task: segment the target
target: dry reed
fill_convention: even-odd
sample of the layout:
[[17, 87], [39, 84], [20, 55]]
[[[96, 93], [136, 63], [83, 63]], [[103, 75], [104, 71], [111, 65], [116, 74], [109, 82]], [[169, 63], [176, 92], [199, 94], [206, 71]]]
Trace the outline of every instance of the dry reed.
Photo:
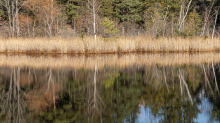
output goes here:
[[5, 55], [1, 54], [0, 57], [0, 66], [3, 67], [16, 67], [45, 68], [50, 68], [55, 69], [59, 68], [78, 69], [84, 68], [87, 69], [94, 69], [96, 65], [99, 69], [104, 67], [105, 66], [113, 66], [123, 68], [135, 65], [141, 66], [158, 65], [168, 66], [175, 65], [177, 66], [187, 64], [191, 64], [200, 65], [206, 63], [212, 63], [212, 62], [216, 63], [220, 61], [220, 53], [204, 53], [190, 54], [184, 53], [186, 54], [171, 53], [173, 54], [129, 54], [119, 55], [115, 54], [103, 55], [93, 55], [89, 56], [83, 55], [74, 56], [74, 57], [67, 55], [62, 55], [54, 57], [55, 56], [45, 56], [41, 55], [39, 56], [17, 55]]
[[45, 38], [41, 38], [27, 39], [23, 38], [5, 39], [0, 39], [0, 52], [9, 52], [32, 53], [106, 53], [141, 52], [197, 52], [212, 51], [216, 51], [220, 50], [219, 42], [219, 38], [209, 39], [205, 39], [201, 37], [189, 38], [160, 38], [156, 40], [149, 36], [139, 36], [135, 37], [121, 37], [114, 41], [105, 41], [99, 37], [96, 42], [93, 37], [85, 37], [82, 41], [82, 39], [78, 37], [74, 38], [50, 38], [52, 39]]

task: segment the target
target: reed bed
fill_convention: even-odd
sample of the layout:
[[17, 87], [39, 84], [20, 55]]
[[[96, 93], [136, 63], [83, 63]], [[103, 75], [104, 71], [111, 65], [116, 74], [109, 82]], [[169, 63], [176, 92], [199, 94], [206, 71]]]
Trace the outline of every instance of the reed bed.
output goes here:
[[210, 39], [211, 38], [206, 39], [201, 37], [187, 38], [163, 38], [155, 39], [150, 36], [146, 36], [126, 37], [121, 37], [116, 40], [112, 41], [105, 41], [101, 38], [98, 38], [96, 42], [93, 37], [86, 37], [82, 39], [78, 37], [74, 38], [58, 38], [60, 37], [52, 38], [35, 38], [31, 39], [27, 38], [0, 39], [0, 52], [5, 53], [17, 52], [20, 53], [66, 53], [77, 54], [96, 53], [94, 54], [101, 53], [120, 53], [143, 52], [201, 52], [216, 51], [220, 51], [219, 40], [218, 38]]
[[217, 63], [220, 62], [220, 53], [208, 53], [186, 54], [188, 53], [181, 54], [173, 53], [171, 54], [127, 54], [121, 55], [117, 54], [99, 55], [93, 55], [89, 56], [83, 55], [73, 56], [75, 57], [68, 55], [60, 55], [55, 57], [53, 56], [47, 56], [41, 55], [37, 56], [19, 55], [8, 55], [0, 54], [0, 66], [3, 67], [19, 67], [23, 68], [26, 67], [43, 69], [48, 68], [57, 69], [61, 68], [76, 69], [94, 69], [96, 65], [98, 69], [100, 69], [106, 66], [111, 66], [123, 68], [136, 65], [141, 66], [148, 66], [157, 64], [158, 65], [165, 66], [169, 66], [173, 65], [178, 66], [188, 64], [200, 65], [205, 63], [209, 64], [213, 62], [213, 63]]

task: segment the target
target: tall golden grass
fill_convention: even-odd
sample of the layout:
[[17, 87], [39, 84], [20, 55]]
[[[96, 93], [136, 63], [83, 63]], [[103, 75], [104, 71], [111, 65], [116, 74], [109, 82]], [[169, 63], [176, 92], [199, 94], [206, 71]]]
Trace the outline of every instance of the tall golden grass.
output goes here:
[[82, 39], [78, 37], [72, 38], [58, 38], [60, 37], [50, 39], [46, 38], [35, 38], [31, 39], [27, 38], [0, 39], [0, 52], [10, 52], [31, 53], [87, 53], [116, 53], [121, 52], [121, 53], [125, 52], [129, 53], [130, 52], [143, 52], [145, 51], [152, 52], [196, 52], [201, 51], [199, 52], [210, 51], [216, 51], [220, 50], [219, 42], [219, 38], [209, 39], [211, 38], [206, 39], [201, 37], [187, 38], [163, 38], [155, 39], [150, 36], [146, 36], [126, 37], [121, 37], [116, 40], [112, 41], [105, 41], [101, 38], [98, 38], [96, 42], [93, 37], [86, 37]]
[[188, 64], [200, 65], [206, 63], [212, 63], [212, 62], [216, 63], [220, 62], [220, 53], [199, 53], [195, 54], [179, 53], [174, 53], [170, 54], [127, 54], [121, 55], [117, 54], [99, 55], [88, 55], [90, 56], [82, 55], [75, 56], [65, 55], [60, 55], [55, 57], [51, 55], [52, 56], [47, 56], [41, 55], [37, 56], [19, 55], [8, 55], [0, 54], [0, 67], [19, 67], [24, 68], [22, 67], [39, 68], [49, 68], [56, 69], [60, 68], [77, 69], [83, 69], [81, 68], [90, 69], [94, 69], [96, 65], [98, 69], [100, 69], [106, 66], [113, 66], [121, 68], [123, 68], [135, 65], [142, 66], [148, 66], [158, 64], [156, 65], [167, 66], [175, 65], [176, 66]]

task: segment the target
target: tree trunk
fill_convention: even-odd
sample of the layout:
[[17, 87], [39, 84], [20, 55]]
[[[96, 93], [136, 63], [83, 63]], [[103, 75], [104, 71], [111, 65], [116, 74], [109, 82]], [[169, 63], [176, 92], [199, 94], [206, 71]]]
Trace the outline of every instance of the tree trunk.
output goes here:
[[74, 30], [74, 37], [76, 35], [75, 22], [75, 18], [74, 20], [74, 24], [73, 22]]
[[97, 69], [97, 65], [95, 66], [94, 79], [94, 98], [93, 103], [94, 101], [94, 108], [96, 108], [96, 104], [97, 102], [96, 97], [97, 99], [96, 94], [96, 84], [97, 86], [96, 79]]
[[20, 36], [19, 18], [19, 13], [20, 7], [19, 9], [21, 2], [20, 4], [18, 0], [3, 0], [1, 1], [3, 6], [6, 8], [8, 16], [9, 28], [10, 36], [12, 37], [16, 36]]
[[96, 41], [96, 23], [95, 16], [96, 18], [95, 11], [95, 0], [93, 0], [93, 16], [94, 20], [93, 24], [94, 28], [94, 33], [95, 43]]
[[16, 0], [15, 7], [16, 11], [15, 9], [16, 13], [15, 11], [15, 22], [16, 20], [15, 24], [16, 32], [16, 36], [19, 37], [20, 36], [20, 32], [19, 21], [19, 12], [18, 14], [19, 10], [19, 5], [18, 0]]
[[[209, 17], [211, 13], [211, 11], [213, 7], [215, 0], [213, 0], [211, 5], [210, 8], [206, 7], [204, 8], [206, 9], [205, 13], [205, 17], [204, 24], [202, 29], [203, 29], [202, 35], [203, 37], [205, 33], [206, 35], [206, 29]], [[209, 12], [208, 10], [209, 8]], [[205, 2], [205, 4], [206, 4], [206, 3]]]
[[[190, 0], [190, 2], [188, 4], [187, 9], [185, 14], [184, 12], [185, 15], [181, 21], [180, 20], [179, 28], [179, 32], [181, 28], [181, 26], [182, 26], [185, 19], [188, 13], [190, 5], [191, 5], [192, 0]], [[181, 6], [181, 8], [182, 8], [182, 7]]]
[[212, 41], [214, 37], [215, 28], [217, 20], [218, 15], [219, 7], [218, 7], [215, 13], [216, 14], [214, 27], [213, 28], [212, 37]]

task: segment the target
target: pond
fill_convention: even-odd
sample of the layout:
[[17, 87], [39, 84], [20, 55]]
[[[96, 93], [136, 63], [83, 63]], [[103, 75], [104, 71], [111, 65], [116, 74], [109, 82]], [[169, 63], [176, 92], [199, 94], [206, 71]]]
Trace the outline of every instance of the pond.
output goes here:
[[150, 122], [154, 123], [161, 122], [168, 122], [172, 123], [179, 122], [211, 122], [215, 123], [220, 122], [220, 97], [219, 93], [220, 77], [220, 53], [205, 53], [201, 54], [134, 54], [100, 55], [77, 56], [65, 55], [60, 55], [56, 56], [50, 55], [37, 55], [39, 56], [0, 54], [0, 116], [1, 122], [16, 123], [20, 122], [25, 123], [35, 123], [42, 122], [54, 123], [58, 122], [73, 123], [96, 123], [100, 122], [107, 123], [137, 123]]

